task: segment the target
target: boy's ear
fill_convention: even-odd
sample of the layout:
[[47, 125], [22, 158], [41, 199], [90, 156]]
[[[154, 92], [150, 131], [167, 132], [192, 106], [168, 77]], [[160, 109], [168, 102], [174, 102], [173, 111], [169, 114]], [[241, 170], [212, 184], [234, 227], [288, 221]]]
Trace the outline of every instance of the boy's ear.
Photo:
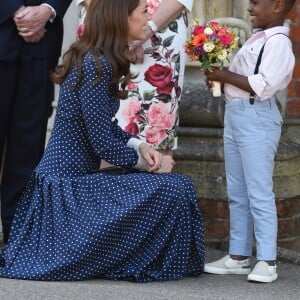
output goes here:
[[274, 7], [274, 12], [279, 13], [285, 10], [285, 0], [275, 0]]

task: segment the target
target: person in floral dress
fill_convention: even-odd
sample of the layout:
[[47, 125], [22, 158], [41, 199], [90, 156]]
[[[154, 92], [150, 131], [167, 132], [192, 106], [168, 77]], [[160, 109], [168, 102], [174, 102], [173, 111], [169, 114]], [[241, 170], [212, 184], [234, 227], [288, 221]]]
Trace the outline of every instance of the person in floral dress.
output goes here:
[[169, 153], [177, 147], [177, 139], [176, 128], [178, 125], [178, 108], [182, 92], [185, 62], [184, 43], [186, 36], [187, 23], [186, 20], [186, 11], [191, 11], [193, 4], [193, 0], [148, 0], [148, 11], [151, 16], [151, 20], [145, 29], [149, 38], [145, 43], [143, 40], [131, 47], [137, 49], [142, 44], [144, 54], [142, 63], [133, 63], [130, 70], [138, 76], [128, 84], [129, 95], [126, 100], [121, 101], [121, 105], [116, 117], [121, 127], [134, 136], [146, 142], [155, 148], [161, 150], [165, 150]]

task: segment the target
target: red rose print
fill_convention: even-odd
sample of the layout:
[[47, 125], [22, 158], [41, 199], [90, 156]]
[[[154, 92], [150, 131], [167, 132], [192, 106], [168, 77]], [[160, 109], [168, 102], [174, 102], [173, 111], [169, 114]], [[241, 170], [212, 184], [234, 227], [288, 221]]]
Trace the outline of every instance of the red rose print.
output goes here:
[[129, 123], [124, 129], [125, 131], [129, 133], [133, 136], [136, 136], [138, 133], [138, 127], [136, 123], [132, 122], [133, 123]]
[[173, 69], [168, 66], [164, 66], [159, 64], [155, 64], [148, 68], [144, 75], [145, 76], [145, 80], [149, 82], [149, 83], [157, 88], [158, 94], [162, 91], [169, 91], [170, 93], [170, 83], [172, 79], [173, 73]]

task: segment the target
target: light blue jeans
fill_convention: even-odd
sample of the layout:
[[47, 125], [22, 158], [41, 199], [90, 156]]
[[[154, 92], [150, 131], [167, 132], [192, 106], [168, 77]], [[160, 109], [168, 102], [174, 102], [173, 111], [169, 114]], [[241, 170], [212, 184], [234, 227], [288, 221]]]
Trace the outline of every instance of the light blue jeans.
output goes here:
[[229, 101], [226, 103], [224, 123], [224, 144], [226, 175], [230, 214], [230, 242], [229, 253], [233, 255], [251, 256], [252, 252], [253, 232], [256, 240], [257, 260], [276, 260], [277, 228], [277, 215], [275, 201], [275, 196], [273, 192], [273, 182], [272, 178], [274, 167], [274, 161], [281, 133], [282, 119], [274, 98], [264, 101], [255, 101], [253, 105], [250, 105], [249, 100]]

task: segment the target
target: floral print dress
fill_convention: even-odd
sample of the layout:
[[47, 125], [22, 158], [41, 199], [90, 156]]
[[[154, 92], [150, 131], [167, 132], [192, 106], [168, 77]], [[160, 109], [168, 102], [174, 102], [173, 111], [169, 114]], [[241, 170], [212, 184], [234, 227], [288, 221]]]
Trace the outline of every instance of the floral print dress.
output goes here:
[[[142, 139], [146, 142], [152, 145], [157, 149], [175, 149], [177, 146], [177, 138], [176, 129], [178, 125], [178, 109], [182, 91], [184, 75], [185, 59], [184, 44], [186, 37], [186, 25], [185, 14], [181, 13], [178, 17], [165, 27], [153, 35], [144, 45], [144, 53], [145, 55], [143, 64], [132, 64], [132, 72], [139, 75], [128, 86], [129, 91], [128, 98], [122, 101], [120, 108], [116, 116], [121, 127], [136, 137]], [[148, 7], [150, 15], [154, 13], [161, 1], [157, 0], [148, 0]], [[192, 8], [193, 2], [191, 0], [180, 1], [189, 11]]]

